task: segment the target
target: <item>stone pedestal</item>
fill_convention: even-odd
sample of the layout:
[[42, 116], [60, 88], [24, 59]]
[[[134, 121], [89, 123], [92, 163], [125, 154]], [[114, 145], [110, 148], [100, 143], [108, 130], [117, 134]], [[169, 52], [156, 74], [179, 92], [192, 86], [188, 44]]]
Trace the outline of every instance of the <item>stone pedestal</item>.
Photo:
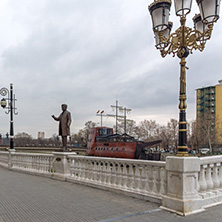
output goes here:
[[56, 177], [58, 179], [65, 180], [65, 177], [70, 174], [70, 163], [68, 159], [68, 155], [74, 155], [77, 153], [73, 152], [53, 152], [54, 157], [52, 165], [54, 173], [53, 172], [53, 177]]
[[198, 182], [198, 173], [200, 170], [200, 162], [199, 158], [195, 157], [168, 157], [166, 161], [167, 181], [167, 191], [165, 196], [163, 196], [161, 208], [174, 212], [181, 215], [187, 215], [199, 212], [204, 210], [201, 206], [200, 200], [198, 196], [198, 189], [199, 191]]

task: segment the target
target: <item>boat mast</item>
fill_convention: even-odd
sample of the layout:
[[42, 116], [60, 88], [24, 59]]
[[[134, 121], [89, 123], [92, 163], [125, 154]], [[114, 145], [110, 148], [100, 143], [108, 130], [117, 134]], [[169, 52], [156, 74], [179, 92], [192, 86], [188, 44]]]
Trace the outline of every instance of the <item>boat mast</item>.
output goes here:
[[[110, 106], [116, 110], [116, 114], [115, 115], [111, 114], [107, 114], [108, 117], [115, 117], [116, 119], [116, 134], [118, 134], [118, 119], [119, 121], [118, 117], [119, 118], [124, 120], [124, 132], [126, 135], [126, 124], [127, 120], [126, 117], [126, 113], [131, 111], [133, 109], [129, 109], [125, 107], [123, 109], [123, 107], [118, 105], [118, 100], [116, 100], [116, 105], [112, 105]], [[118, 111], [124, 111], [124, 115], [118, 115]]]

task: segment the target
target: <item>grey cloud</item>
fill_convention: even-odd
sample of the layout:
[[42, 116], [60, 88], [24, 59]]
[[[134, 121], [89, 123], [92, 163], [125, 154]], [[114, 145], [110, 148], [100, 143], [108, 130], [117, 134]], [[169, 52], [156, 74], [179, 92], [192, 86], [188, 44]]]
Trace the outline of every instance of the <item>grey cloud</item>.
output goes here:
[[[162, 59], [159, 52], [155, 49], [150, 17], [147, 8], [148, 2], [144, 0], [140, 1], [127, 0], [93, 0], [56, 0], [50, 0], [28, 1], [22, 0], [16, 3], [8, 2], [15, 23], [21, 25], [26, 31], [21, 41], [8, 47], [2, 46], [2, 54], [0, 70], [6, 77], [2, 83], [6, 85], [13, 81], [18, 100], [19, 116], [16, 117], [17, 130], [30, 132], [35, 136], [38, 130], [45, 130], [49, 136], [53, 133], [57, 133], [57, 127], [49, 116], [60, 112], [60, 104], [65, 101], [68, 105], [74, 119], [72, 128], [73, 132], [84, 126], [84, 121], [94, 119], [96, 110], [106, 108], [111, 104], [115, 102], [116, 96], [123, 105], [139, 111], [161, 109], [163, 113], [165, 108], [175, 110], [178, 105], [179, 83], [179, 59], [169, 57]], [[205, 84], [215, 84], [220, 75], [219, 71], [220, 57], [218, 44], [220, 37], [210, 40], [216, 42], [206, 46], [206, 53], [195, 53], [188, 58], [187, 64], [190, 68], [187, 72], [188, 101], [192, 107], [195, 102], [195, 89]], [[6, 129], [9, 124], [0, 126], [0, 132]], [[214, 34], [221, 35], [221, 31], [217, 28]]]

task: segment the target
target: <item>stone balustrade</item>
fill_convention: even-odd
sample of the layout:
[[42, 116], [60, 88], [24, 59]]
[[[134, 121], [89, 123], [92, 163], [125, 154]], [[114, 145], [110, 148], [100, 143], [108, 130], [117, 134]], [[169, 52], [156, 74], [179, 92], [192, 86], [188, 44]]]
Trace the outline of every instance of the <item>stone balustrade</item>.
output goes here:
[[46, 174], [51, 175], [53, 172], [52, 163], [54, 156], [51, 154], [33, 154], [21, 153], [17, 153], [13, 152], [15, 153], [11, 153], [11, 163], [10, 161], [11, 167], [12, 169], [16, 169], [22, 171], [28, 171], [34, 173]]
[[9, 161], [9, 152], [7, 152], [1, 151], [0, 154], [0, 166], [7, 167], [8, 167]]
[[206, 205], [211, 205], [215, 203], [215, 199], [221, 199], [222, 201], [222, 156], [212, 156], [210, 157], [206, 157], [200, 158], [200, 165], [199, 180], [198, 178], [199, 185], [198, 189], [200, 197], [202, 198], [205, 203], [206, 201]]
[[73, 156], [69, 156], [70, 163], [70, 167], [71, 179], [77, 181], [88, 183], [114, 189], [121, 191], [142, 195], [145, 199], [149, 197], [161, 200], [161, 195], [166, 193], [166, 177], [165, 162], [155, 161], [133, 160], [128, 159], [106, 158], [95, 157]]
[[156, 161], [137, 160], [96, 157], [82, 156], [74, 155], [74, 153], [65, 153], [55, 152], [51, 154], [43, 154], [19, 153], [14, 151], [6, 152], [0, 151], [0, 166], [6, 167], [12, 170], [20, 171], [67, 181], [86, 185], [117, 192], [155, 202], [160, 203], [162, 208], [176, 213], [182, 215], [186, 215], [203, 211], [208, 207], [222, 203], [222, 156], [202, 157], [167, 157], [166, 162]]

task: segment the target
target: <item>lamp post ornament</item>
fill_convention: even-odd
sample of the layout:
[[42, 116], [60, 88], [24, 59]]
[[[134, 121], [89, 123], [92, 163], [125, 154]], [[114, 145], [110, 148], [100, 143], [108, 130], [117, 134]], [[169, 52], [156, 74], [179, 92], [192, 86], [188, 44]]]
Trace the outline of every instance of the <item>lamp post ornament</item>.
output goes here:
[[[6, 88], [1, 88], [0, 91], [0, 95], [4, 97], [1, 100], [1, 107], [5, 109], [7, 109], [6, 114], [9, 114], [10, 112], [10, 149], [11, 151], [14, 150], [14, 131], [13, 118], [13, 114], [17, 115], [18, 113], [16, 111], [17, 108], [15, 108], [15, 100], [16, 102], [15, 95], [13, 93], [13, 84], [10, 84], [10, 91]], [[7, 102], [8, 100], [8, 104]]]
[[179, 117], [179, 136], [178, 149], [177, 156], [188, 156], [187, 145], [187, 131], [186, 110], [187, 106], [186, 101], [186, 69], [189, 69], [186, 66], [186, 57], [195, 50], [203, 51], [205, 47], [206, 41], [210, 39], [212, 32], [214, 23], [219, 19], [220, 0], [196, 0], [197, 3], [200, 10], [200, 14], [195, 15], [193, 18], [194, 25], [194, 29], [185, 26], [186, 20], [186, 16], [190, 13], [192, 4], [192, 0], [175, 0], [175, 9], [176, 15], [180, 17], [180, 26], [174, 33], [170, 34], [173, 24], [173, 23], [169, 21], [169, 17], [171, 4], [171, 0], [155, 0], [148, 8], [152, 18], [153, 29], [155, 37], [156, 45], [155, 45], [158, 50], [160, 50], [161, 56], [164, 57], [168, 54], [177, 55], [180, 60], [180, 79], [179, 110], [180, 110]]

